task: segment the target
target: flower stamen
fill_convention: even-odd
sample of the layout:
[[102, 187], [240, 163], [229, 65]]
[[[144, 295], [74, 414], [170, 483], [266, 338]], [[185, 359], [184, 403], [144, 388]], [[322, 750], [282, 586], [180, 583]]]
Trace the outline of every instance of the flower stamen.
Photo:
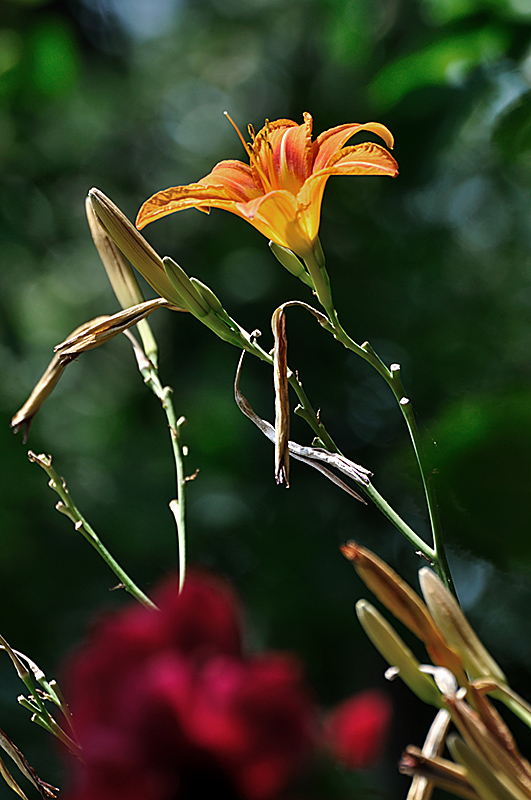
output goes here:
[[[251, 158], [252, 152], [250, 145], [246, 143], [244, 138], [241, 132], [236, 124], [230, 116], [227, 111], [223, 112], [235, 130], [245, 149], [248, 154]], [[253, 139], [254, 142], [254, 136]]]
[[274, 152], [272, 144], [270, 140], [270, 124], [269, 119], [265, 119], [263, 139], [265, 150], [265, 178], [267, 182], [266, 185], [269, 185], [270, 189], [282, 189], [283, 187], [275, 168], [274, 159]]

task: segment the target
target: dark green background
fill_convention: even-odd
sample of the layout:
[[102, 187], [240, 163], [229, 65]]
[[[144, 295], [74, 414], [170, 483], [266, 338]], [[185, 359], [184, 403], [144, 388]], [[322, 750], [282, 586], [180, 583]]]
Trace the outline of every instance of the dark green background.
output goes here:
[[[517, 689], [530, 696], [531, 270], [531, 7], [527, 0], [77, 0], [61, 2], [0, 0], [0, 274], [1, 632], [11, 644], [32, 656], [52, 678], [95, 614], [123, 603], [105, 566], [57, 512], [43, 472], [28, 462], [21, 435], [13, 436], [8, 423], [44, 369], [54, 346], [82, 321], [119, 309], [88, 234], [83, 199], [91, 185], [102, 189], [133, 219], [141, 203], [156, 190], [199, 179], [221, 158], [244, 158], [242, 147], [222, 113], [226, 109], [240, 126], [312, 112], [316, 134], [337, 124], [376, 119], [394, 132], [400, 178], [332, 178], [326, 190], [321, 231], [340, 318], [356, 341], [369, 340], [387, 363], [400, 362], [433, 469], [458, 589], [470, 616]], [[419, 564], [410, 547], [374, 509], [360, 506], [302, 465], [293, 463], [290, 491], [274, 486], [271, 445], [239, 413], [231, 396], [237, 353], [191, 318], [163, 311], [151, 318], [161, 348], [161, 378], [174, 387], [177, 412], [187, 417], [188, 471], [201, 470], [189, 493], [189, 558], [230, 576], [245, 602], [252, 646], [295, 649], [323, 706], [367, 687], [385, 687], [397, 704], [385, 767], [361, 780], [338, 770], [332, 775], [337, 796], [353, 798], [362, 782], [388, 797], [405, 796], [408, 781], [393, 774], [402, 746], [421, 743], [431, 715], [402, 686], [384, 684], [383, 662], [363, 637], [353, 613], [353, 603], [367, 593], [337, 547], [351, 537], [373, 548], [413, 582]], [[129, 344], [123, 337], [73, 363], [32, 426], [28, 447], [52, 454], [76, 501], [117, 558], [146, 591], [177, 564], [174, 527], [167, 503], [174, 496], [172, 463], [163, 413], [137, 374]], [[348, 456], [375, 471], [377, 487], [420, 534], [427, 535], [424, 504], [401, 417], [381, 379], [296, 309], [288, 317], [289, 358], [332, 434]], [[270, 315], [286, 299], [312, 300], [307, 289], [277, 264], [259, 233], [229, 213], [188, 211], [158, 222], [145, 230], [153, 245], [213, 288], [231, 314], [248, 329], [261, 328], [263, 347], [270, 348]], [[32, 727], [14, 699], [20, 690], [7, 659], [0, 666], [0, 724], [48, 779], [62, 780], [44, 733]], [[247, 360], [243, 390], [261, 416], [273, 419], [272, 375], [266, 366]], [[309, 430], [295, 418], [292, 438], [309, 444]]]

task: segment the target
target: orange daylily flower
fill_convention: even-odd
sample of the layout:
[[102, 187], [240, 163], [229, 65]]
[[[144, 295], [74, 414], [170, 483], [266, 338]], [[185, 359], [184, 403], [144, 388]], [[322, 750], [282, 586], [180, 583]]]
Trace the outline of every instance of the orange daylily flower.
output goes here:
[[148, 223], [180, 210], [195, 208], [208, 213], [212, 207], [225, 209], [248, 221], [267, 238], [304, 258], [314, 251], [317, 243], [322, 198], [327, 180], [332, 175], [398, 175], [397, 162], [383, 146], [370, 142], [345, 147], [346, 142], [359, 131], [369, 131], [380, 137], [390, 149], [393, 145], [393, 135], [381, 123], [345, 124], [326, 130], [312, 143], [312, 116], [305, 112], [303, 124], [285, 119], [268, 122], [256, 135], [249, 125], [250, 143], [246, 143], [234, 124], [249, 157], [249, 166], [237, 160], [220, 161], [211, 172], [196, 183], [171, 188], [158, 192], [143, 204], [135, 222], [140, 230]]

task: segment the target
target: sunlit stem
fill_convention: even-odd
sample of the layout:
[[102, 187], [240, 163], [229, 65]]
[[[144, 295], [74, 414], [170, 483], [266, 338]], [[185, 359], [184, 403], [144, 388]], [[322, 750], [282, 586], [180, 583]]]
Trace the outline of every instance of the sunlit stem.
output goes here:
[[128, 339], [132, 342], [138, 365], [139, 370], [143, 377], [146, 384], [160, 401], [167, 419], [176, 473], [176, 491], [177, 497], [171, 501], [169, 505], [175, 521], [177, 533], [179, 581], [179, 592], [183, 590], [186, 572], [186, 486], [187, 480], [184, 465], [184, 450], [180, 433], [181, 428], [185, 422], [185, 417], [177, 418], [174, 407], [172, 397], [173, 391], [171, 387], [162, 385], [155, 365], [149, 360], [132, 335], [129, 334]]
[[435, 550], [428, 545], [413, 530], [394, 510], [380, 494], [371, 483], [366, 487], [361, 487], [363, 491], [367, 496], [416, 549], [427, 559], [433, 563], [437, 560]]
[[155, 604], [140, 590], [129, 576], [121, 567], [103, 544], [92, 527], [84, 518], [72, 500], [65, 483], [56, 472], [52, 465], [51, 456], [35, 455], [31, 450], [28, 455], [31, 461], [37, 463], [47, 474], [49, 478], [49, 486], [59, 495], [60, 501], [56, 504], [56, 509], [68, 517], [74, 524], [75, 529], [80, 532], [112, 570], [120, 582], [121, 586], [143, 605], [149, 608], [156, 609]]
[[339, 342], [373, 366], [390, 387], [398, 403], [407, 426], [420, 474], [427, 505], [433, 539], [433, 564], [439, 576], [451, 591], [456, 594], [446, 555], [435, 492], [426, 467], [419, 434], [411, 403], [405, 392], [401, 379], [399, 365], [395, 364], [388, 368], [367, 342], [360, 346], [350, 338], [341, 325], [333, 303], [329, 281], [321, 248], [306, 255], [304, 259], [307, 268], [314, 282], [316, 293], [330, 321], [330, 331]]
[[[300, 404], [295, 410], [296, 414], [305, 420], [325, 448], [331, 452], [340, 453], [339, 449], [311, 405], [297, 373], [288, 370], [288, 382], [295, 392]], [[431, 562], [435, 562], [436, 552], [416, 534], [379, 493], [371, 483], [368, 487], [363, 487], [364, 491], [374, 504], [413, 545], [420, 552]], [[250, 335], [240, 328], [245, 349], [267, 363], [273, 366], [273, 358], [257, 344], [255, 335]], [[335, 335], [335, 330], [330, 322], [324, 327]]]
[[149, 360], [157, 367], [158, 363], [158, 346], [148, 321], [145, 319], [136, 324], [142, 343], [144, 351]]
[[[220, 327], [221, 320], [212, 307], [212, 321], [209, 315], [201, 316], [200, 321], [207, 325], [223, 340], [245, 350], [269, 365], [273, 367], [273, 357], [258, 344], [259, 330], [250, 334], [226, 315], [224, 327]], [[180, 421], [176, 424], [174, 415], [168, 418], [177, 471], [178, 498], [169, 504], [175, 518], [178, 532], [179, 547], [180, 581], [184, 581], [185, 547], [185, 480], [182, 465], [182, 451], [179, 439], [179, 427]], [[340, 451], [313, 408], [297, 374], [288, 369], [288, 381], [300, 402], [294, 412], [306, 421], [315, 434], [322, 446], [331, 452], [336, 453]], [[375, 488], [371, 486], [367, 493], [378, 508], [426, 558], [432, 561], [435, 553], [400, 517], [379, 494]], [[312, 275], [321, 300], [328, 302], [330, 317], [334, 315], [328, 276], [324, 267], [324, 257], [318, 244], [315, 257], [311, 263]], [[171, 404], [171, 392], [163, 398], [164, 392], [152, 364], [146, 363], [142, 365], [139, 359], [139, 367], [147, 383], [161, 400], [167, 413], [173, 414]], [[332, 322], [319, 320], [330, 333], [337, 334]], [[141, 351], [137, 344], [135, 352]]]

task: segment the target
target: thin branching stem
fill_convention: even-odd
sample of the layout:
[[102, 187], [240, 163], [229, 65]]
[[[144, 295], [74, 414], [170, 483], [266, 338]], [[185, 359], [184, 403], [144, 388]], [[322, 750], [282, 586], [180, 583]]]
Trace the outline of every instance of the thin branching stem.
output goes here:
[[360, 346], [347, 334], [340, 322], [332, 299], [326, 272], [324, 265], [319, 265], [313, 256], [305, 260], [309, 272], [316, 283], [316, 275], [324, 276], [321, 281], [327, 290], [320, 299], [330, 322], [330, 326], [324, 326], [344, 347], [358, 355], [374, 367], [387, 383], [395, 397], [406, 423], [420, 474], [427, 505], [433, 540], [433, 564], [440, 577], [451, 591], [456, 594], [447, 559], [435, 491], [426, 465], [418, 429], [411, 402], [404, 389], [400, 375], [400, 366], [394, 363], [389, 369], [367, 342]]
[[142, 370], [146, 384], [160, 400], [167, 419], [176, 473], [176, 498], [171, 501], [169, 505], [175, 520], [178, 544], [179, 584], [179, 591], [181, 591], [184, 584], [186, 572], [186, 484], [187, 480], [185, 475], [183, 446], [180, 431], [182, 426], [186, 421], [184, 417], [177, 418], [172, 399], [173, 391], [171, 387], [162, 385], [155, 367], [152, 367]]
[[48, 475], [50, 488], [57, 493], [60, 499], [55, 508], [70, 519], [74, 524], [75, 530], [81, 533], [115, 574], [123, 588], [144, 606], [152, 609], [156, 609], [155, 605], [149, 598], [134, 582], [118, 563], [103, 544], [94, 530], [81, 513], [73, 501], [65, 482], [57, 473], [53, 467], [51, 456], [38, 455], [29, 450], [28, 456], [31, 461], [38, 464]]

